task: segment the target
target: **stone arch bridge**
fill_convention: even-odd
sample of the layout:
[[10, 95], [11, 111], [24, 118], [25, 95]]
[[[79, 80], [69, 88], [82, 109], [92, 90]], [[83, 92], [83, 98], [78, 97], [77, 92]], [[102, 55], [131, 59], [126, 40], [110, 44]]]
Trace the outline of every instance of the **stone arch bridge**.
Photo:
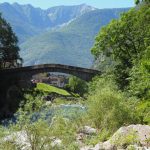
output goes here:
[[39, 65], [23, 67], [7, 69], [0, 69], [0, 119], [6, 118], [7, 117], [11, 117], [14, 112], [18, 109], [21, 97], [22, 97], [22, 93], [20, 89], [26, 89], [31, 88], [33, 87], [33, 83], [31, 82], [32, 76], [38, 74], [38, 73], [51, 72], [57, 72], [69, 74], [76, 76], [84, 80], [89, 81], [96, 75], [100, 74], [100, 72], [96, 70], [89, 69], [72, 66], [57, 64], [46, 64], [42, 65]]
[[42, 65], [38, 65], [23, 67], [7, 69], [4, 69], [0, 70], [0, 78], [1, 76], [6, 77], [6, 76], [13, 77], [20, 77], [21, 79], [25, 79], [29, 78], [31, 79], [33, 75], [35, 75], [39, 73], [50, 72], [55, 72], [64, 73], [68, 74], [73, 75], [82, 79], [86, 81], [90, 81], [94, 76], [100, 74], [100, 71], [91, 69], [84, 68], [72, 66], [67, 65], [55, 64], [44, 64]]

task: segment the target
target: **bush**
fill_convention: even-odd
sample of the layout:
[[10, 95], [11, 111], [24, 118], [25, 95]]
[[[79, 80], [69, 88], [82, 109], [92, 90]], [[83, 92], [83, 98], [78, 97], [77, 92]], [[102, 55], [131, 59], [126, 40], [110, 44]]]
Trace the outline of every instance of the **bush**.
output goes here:
[[[73, 119], [64, 118], [63, 114], [60, 114], [59, 111], [52, 116], [50, 120], [45, 118], [47, 113], [42, 111], [50, 110], [52, 107], [45, 106], [42, 100], [41, 101], [41, 96], [34, 97], [29, 94], [26, 95], [25, 96], [26, 102], [19, 110], [17, 114], [17, 119], [16, 123], [11, 123], [11, 125], [7, 127], [9, 128], [9, 133], [5, 133], [7, 132], [3, 129], [5, 128], [0, 128], [0, 135], [2, 135], [1, 139], [2, 138], [9, 134], [14, 133], [17, 131], [21, 131], [25, 132], [29, 141], [29, 145], [31, 145], [31, 150], [43, 150], [52, 149], [57, 150], [61, 149], [70, 150], [78, 149], [78, 146], [75, 141], [76, 141], [76, 134], [79, 128], [80, 124], [80, 120], [81, 116], [77, 116], [77, 114], [75, 114]], [[23, 145], [18, 145], [14, 137], [13, 139], [12, 137], [11, 141], [4, 141], [0, 143], [0, 149], [8, 150], [15, 149], [21, 149]], [[58, 146], [53, 146], [52, 144], [55, 140], [56, 139], [60, 139], [62, 142], [62, 144]], [[36, 116], [35, 117], [33, 116], [37, 114], [40, 114]]]
[[82, 96], [83, 96], [84, 93], [85, 95], [86, 91], [87, 93], [88, 87], [87, 83], [79, 78], [75, 77], [76, 76], [71, 76], [69, 79], [69, 83], [67, 84], [65, 88], [70, 91], [76, 93], [77, 93]]
[[146, 124], [150, 125], [150, 100], [142, 100], [144, 101], [139, 101], [139, 103], [137, 105], [136, 110], [138, 115], [140, 119], [141, 124]]
[[127, 125], [129, 124], [136, 123], [139, 121], [138, 118], [135, 113], [135, 104], [134, 106], [132, 102], [136, 102], [135, 101], [128, 98], [114, 86], [114, 83], [107, 79], [103, 78], [99, 78], [98, 80], [94, 81], [96, 83], [95, 86], [96, 87], [95, 92], [91, 93], [89, 97], [88, 98], [88, 114], [89, 118], [92, 122], [94, 126], [102, 130], [107, 130], [111, 133], [115, 132], [118, 128], [125, 124]]
[[134, 64], [135, 64], [130, 73], [130, 82], [131, 80], [130, 85], [130, 92], [131, 94], [136, 96], [142, 99], [149, 99], [150, 97], [150, 47], [148, 47], [146, 51], [144, 53], [143, 57], [139, 60], [134, 62]]

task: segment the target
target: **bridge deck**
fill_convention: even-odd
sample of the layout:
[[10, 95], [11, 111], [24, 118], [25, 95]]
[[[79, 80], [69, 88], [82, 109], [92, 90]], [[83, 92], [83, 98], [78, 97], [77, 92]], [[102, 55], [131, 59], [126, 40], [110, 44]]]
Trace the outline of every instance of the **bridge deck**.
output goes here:
[[69, 74], [76, 76], [84, 80], [88, 81], [92, 79], [95, 75], [101, 74], [101, 72], [100, 71], [86, 68], [84, 68], [73, 66], [58, 64], [41, 64], [43, 65], [38, 65], [23, 67], [15, 68], [1, 69], [0, 72], [0, 76], [4, 77], [5, 76], [22, 76], [24, 79], [26, 74], [27, 77], [27, 75], [31, 77], [36, 74], [46, 72], [57, 72]]
[[50, 68], [59, 69], [63, 69], [75, 71], [89, 73], [95, 73], [99, 74], [100, 72], [100, 71], [92, 69], [85, 68], [73, 66], [58, 64], [40, 64], [42, 65], [27, 66], [25, 67], [11, 68], [0, 69], [0, 73], [7, 73], [12, 72], [10, 73], [14, 72], [16, 73], [18, 72], [36, 70]]

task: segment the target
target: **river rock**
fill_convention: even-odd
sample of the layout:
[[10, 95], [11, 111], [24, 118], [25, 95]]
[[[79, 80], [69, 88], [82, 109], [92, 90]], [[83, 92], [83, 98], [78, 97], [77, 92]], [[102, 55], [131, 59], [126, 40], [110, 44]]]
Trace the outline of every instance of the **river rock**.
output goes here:
[[149, 148], [145, 147], [141, 147], [135, 144], [136, 145], [129, 145], [127, 148], [127, 150], [150, 150]]
[[10, 142], [14, 143], [14, 144], [19, 146], [21, 150], [29, 150], [31, 146], [27, 136], [27, 132], [25, 131], [19, 131], [14, 133], [13, 133], [10, 135], [5, 137], [2, 141], [3, 142], [9, 141]]
[[[132, 125], [124, 127], [122, 127], [107, 141], [103, 143], [98, 143], [98, 144], [94, 146], [96, 147], [86, 146], [80, 149], [81, 150], [113, 150], [130, 149], [132, 148], [136, 150], [150, 150], [150, 142], [148, 141], [150, 138], [150, 126], [146, 125], [142, 125], [138, 124], [139, 125]], [[129, 136], [134, 133], [135, 134], [135, 138], [133, 135], [133, 145], [130, 145], [129, 143], [125, 143], [123, 140], [123, 143], [119, 143], [117, 142], [121, 139], [123, 139]], [[126, 147], [123, 146], [126, 145]], [[123, 144], [125, 145], [122, 145]]]
[[62, 141], [59, 139], [57, 138], [53, 140], [51, 144], [52, 147], [60, 147], [62, 145]]
[[94, 150], [98, 150], [103, 149], [103, 143], [100, 143], [96, 145], [95, 146], [93, 149]]
[[[15, 132], [10, 135], [5, 137], [0, 143], [7, 142], [5, 141], [13, 143], [21, 150], [31, 150], [31, 145], [29, 139], [29, 138], [26, 131], [17, 131], [19, 132]], [[52, 142], [50, 143], [51, 147], [60, 147], [62, 145], [62, 141], [59, 139], [54, 137], [52, 138], [51, 139]], [[44, 146], [47, 147], [49, 146], [45, 144]]]
[[92, 146], [85, 146], [81, 148], [79, 149], [81, 150], [93, 150]]
[[46, 101], [45, 105], [47, 106], [51, 106], [52, 104], [52, 102], [50, 101]]
[[[147, 141], [150, 137], [150, 126], [146, 125], [142, 125], [138, 124], [139, 125], [132, 125], [125, 127], [127, 126], [122, 127], [107, 141], [103, 143], [103, 148], [107, 150], [111, 150], [116, 148], [117, 145], [118, 148], [117, 149], [122, 147], [123, 149], [123, 145], [127, 145], [130, 143], [125, 143], [125, 142], [124, 140], [122, 144], [120, 140], [121, 139], [125, 140], [124, 139], [129, 137], [132, 133], [133, 135], [133, 140], [134, 140], [132, 144], [137, 145], [137, 147], [150, 147], [150, 143], [147, 142]], [[120, 143], [117, 142], [119, 141]]]
[[89, 126], [84, 126], [83, 130], [81, 132], [85, 134], [92, 135], [97, 133], [97, 130], [96, 129]]
[[142, 147], [145, 146], [150, 146], [148, 142], [147, 141], [150, 137], [150, 126], [146, 125], [142, 125], [138, 124], [139, 125], [131, 125], [126, 127], [122, 127], [113, 135], [109, 141], [110, 143], [114, 144], [117, 142], [115, 141], [123, 137], [129, 136], [129, 135], [134, 133], [135, 135], [135, 136], [137, 143], [139, 143]]

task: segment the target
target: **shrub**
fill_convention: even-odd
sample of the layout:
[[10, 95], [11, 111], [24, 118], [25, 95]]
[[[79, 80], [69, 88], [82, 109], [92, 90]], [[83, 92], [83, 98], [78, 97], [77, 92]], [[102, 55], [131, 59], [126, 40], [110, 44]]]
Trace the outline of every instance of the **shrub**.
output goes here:
[[136, 110], [138, 115], [140, 119], [140, 123], [142, 124], [146, 124], [150, 125], [150, 116], [149, 118], [150, 114], [150, 100], [142, 100], [144, 101], [139, 101], [139, 103], [137, 105]]
[[135, 101], [126, 97], [123, 93], [118, 90], [117, 89], [113, 82], [104, 78], [100, 78], [97, 80], [93, 82], [97, 83], [95, 85], [96, 88], [94, 92], [90, 94], [90, 95], [88, 98], [88, 114], [89, 118], [95, 127], [96, 127], [102, 130], [107, 130], [111, 133], [112, 133], [120, 127], [125, 124], [137, 123], [135, 122], [139, 121], [138, 118], [135, 113], [135, 105], [132, 104], [132, 101]]
[[70, 91], [76, 93], [77, 93], [82, 96], [83, 96], [84, 93], [85, 95], [86, 91], [87, 93], [88, 87], [87, 83], [79, 78], [75, 77], [76, 76], [71, 76], [69, 79], [69, 83], [67, 84], [65, 88]]
[[[41, 97], [34, 97], [28, 94], [26, 95], [25, 96], [26, 102], [19, 110], [17, 114], [17, 122], [10, 125], [8, 128], [10, 130], [9, 134], [13, 133], [17, 131], [25, 131], [27, 138], [29, 141], [29, 145], [31, 146], [31, 150], [45, 150], [52, 149], [57, 150], [61, 149], [70, 150], [78, 149], [78, 146], [75, 141], [76, 141], [76, 134], [78, 129], [80, 125], [80, 117], [75, 114], [73, 119], [64, 118], [64, 116], [58, 112], [55, 113], [55, 117], [54, 114], [51, 119], [52, 120], [47, 120], [44, 112], [42, 113], [43, 109], [45, 111], [48, 109], [49, 111], [49, 107], [44, 105], [43, 100], [42, 102]], [[3, 141], [0, 145], [0, 149], [9, 150], [14, 149], [20, 149], [25, 145], [21, 145], [17, 144], [15, 138], [13, 138], [10, 142], [8, 141]], [[52, 144], [55, 139], [59, 139], [62, 141], [62, 145], [57, 146], [53, 146]], [[3, 128], [0, 128], [0, 134], [4, 136], [6, 135]], [[32, 119], [35, 113], [39, 113], [40, 115], [36, 119]]]
[[145, 51], [142, 58], [139, 60], [134, 62], [134, 64], [135, 64], [130, 73], [130, 82], [131, 80], [130, 85], [130, 92], [131, 94], [136, 96], [140, 98], [141, 99], [149, 99], [150, 97], [150, 47], [148, 47]]

